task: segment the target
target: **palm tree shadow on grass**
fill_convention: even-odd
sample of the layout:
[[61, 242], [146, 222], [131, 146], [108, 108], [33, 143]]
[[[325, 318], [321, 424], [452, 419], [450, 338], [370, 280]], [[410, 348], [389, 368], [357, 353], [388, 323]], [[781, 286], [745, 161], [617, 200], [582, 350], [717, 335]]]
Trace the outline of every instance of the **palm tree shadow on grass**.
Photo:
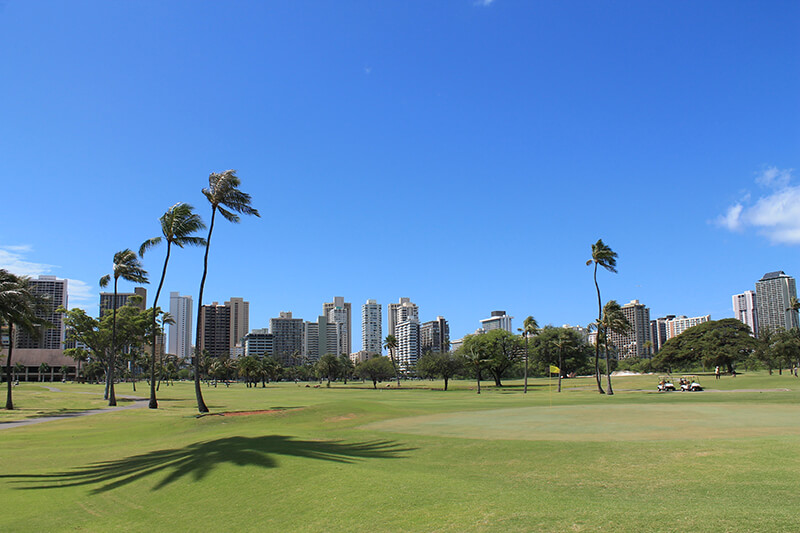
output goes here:
[[386, 440], [349, 443], [341, 441], [323, 441], [297, 440], [291, 437], [278, 435], [255, 437], [231, 437], [195, 443], [183, 448], [159, 450], [116, 460], [94, 463], [70, 471], [47, 474], [0, 475], [0, 478], [11, 478], [13, 483], [26, 484], [17, 488], [24, 490], [59, 488], [98, 484], [103, 484], [91, 490], [92, 494], [105, 493], [151, 475], [167, 473], [151, 490], [158, 490], [186, 476], [192, 476], [194, 481], [200, 481], [218, 465], [228, 463], [239, 466], [256, 466], [264, 468], [273, 468], [279, 466], [273, 456], [282, 455], [344, 463], [353, 463], [359, 460], [402, 458], [402, 453], [414, 450]]

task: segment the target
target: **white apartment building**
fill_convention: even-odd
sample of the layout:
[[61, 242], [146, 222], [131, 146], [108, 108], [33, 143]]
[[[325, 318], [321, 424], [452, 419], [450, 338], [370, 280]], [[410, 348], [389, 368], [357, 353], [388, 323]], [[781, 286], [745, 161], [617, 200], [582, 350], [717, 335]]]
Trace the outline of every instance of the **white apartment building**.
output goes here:
[[420, 345], [419, 341], [420, 335], [420, 327], [419, 320], [413, 316], [407, 320], [400, 322], [396, 325], [396, 337], [397, 341], [396, 356], [397, 364], [401, 371], [405, 372], [414, 368], [420, 355]]
[[42, 309], [37, 309], [36, 316], [49, 322], [54, 327], [41, 329], [38, 335], [33, 336], [20, 328], [16, 328], [15, 347], [19, 349], [43, 349], [56, 350], [63, 349], [65, 338], [65, 330], [62, 313], [56, 313], [56, 309], [60, 307], [67, 308], [68, 294], [68, 281], [64, 279], [59, 279], [55, 276], [41, 275], [37, 278], [29, 280], [29, 285], [32, 293], [47, 297]]
[[689, 328], [702, 323], [710, 321], [710, 315], [705, 315], [703, 316], [694, 317], [678, 316], [666, 321], [666, 330], [667, 340], [679, 335]]
[[351, 306], [351, 302], [345, 302], [343, 297], [335, 296], [332, 302], [323, 303], [323, 314], [331, 322], [339, 324], [339, 338], [340, 345], [338, 349], [339, 353], [346, 354], [351, 354], [351, 343], [352, 325]]
[[381, 354], [383, 338], [382, 335], [382, 326], [381, 305], [377, 303], [375, 299], [371, 299], [362, 305], [362, 351], [372, 354]]
[[193, 305], [191, 296], [180, 296], [180, 292], [170, 292], [170, 300], [169, 311], [175, 321], [175, 325], [169, 325], [168, 344], [168, 353], [173, 354], [184, 360], [190, 360], [192, 356], [192, 340], [193, 330], [192, 311]]
[[417, 305], [410, 301], [410, 298], [405, 297], [401, 297], [398, 303], [392, 303], [388, 305], [387, 314], [388, 312], [388, 331], [387, 335], [393, 335], [397, 338], [397, 333], [396, 328], [399, 323], [409, 320], [411, 318], [415, 318], [419, 321], [419, 309]]
[[512, 322], [513, 317], [507, 315], [505, 311], [492, 311], [489, 318], [483, 319], [480, 320], [482, 329], [486, 332], [496, 329], [502, 329], [510, 333], [513, 333]]
[[749, 290], [743, 293], [733, 295], [732, 298], [734, 317], [746, 325], [749, 326], [754, 336], [758, 336], [758, 324], [756, 308], [756, 295], [755, 291]]
[[795, 279], [787, 275], [782, 270], [765, 274], [756, 284], [756, 300], [758, 328], [768, 327], [773, 330], [782, 329], [788, 330], [800, 326], [798, 322], [798, 312], [789, 310], [791, 298], [797, 296]]

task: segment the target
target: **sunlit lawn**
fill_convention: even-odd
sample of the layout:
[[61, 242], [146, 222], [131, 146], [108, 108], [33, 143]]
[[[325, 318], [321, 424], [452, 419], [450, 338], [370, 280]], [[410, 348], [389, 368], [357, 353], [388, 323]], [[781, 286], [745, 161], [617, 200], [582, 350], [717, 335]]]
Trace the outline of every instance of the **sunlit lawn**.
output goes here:
[[[203, 388], [212, 415], [197, 418], [191, 383], [160, 388], [160, 410], [137, 409], [0, 430], [0, 498], [6, 511], [0, 519], [0, 531], [326, 531], [600, 531], [797, 531], [797, 510], [800, 506], [800, 380], [787, 375], [745, 374], [736, 378], [703, 376], [701, 382], [710, 390], [702, 393], [654, 393], [657, 376], [616, 377], [614, 397], [598, 396], [589, 377], [563, 381], [563, 393], [555, 393], [556, 380], [532, 379], [529, 394], [522, 395], [520, 381], [510, 381], [502, 391], [487, 386], [479, 397], [472, 382], [457, 381], [444, 393], [441, 382], [405, 381], [401, 390], [357, 382], [317, 388], [287, 383], [249, 390], [241, 384]], [[103, 407], [100, 385], [52, 384], [64, 392], [51, 392], [32, 382], [14, 389], [19, 412], [0, 415], [0, 421], [52, 414], [62, 408], [79, 410]], [[260, 414], [224, 416], [220, 413], [270, 410]], [[120, 384], [117, 394], [133, 394], [130, 384]], [[140, 383], [137, 394], [147, 396], [146, 386]]]

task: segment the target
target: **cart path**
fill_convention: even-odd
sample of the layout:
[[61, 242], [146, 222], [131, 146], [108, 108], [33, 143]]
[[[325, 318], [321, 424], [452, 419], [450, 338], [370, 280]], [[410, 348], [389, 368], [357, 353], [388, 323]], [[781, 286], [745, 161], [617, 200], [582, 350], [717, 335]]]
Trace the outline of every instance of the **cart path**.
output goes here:
[[[0, 430], [8, 429], [42, 423], [52, 421], [78, 417], [88, 416], [100, 414], [108, 412], [141, 408], [146, 407], [149, 403], [149, 399], [136, 396], [122, 395], [117, 395], [117, 398], [124, 399], [135, 400], [132, 404], [128, 405], [102, 408], [58, 415], [42, 417], [10, 422], [0, 423]], [[40, 385], [44, 388], [48, 389], [49, 391], [59, 393], [63, 391], [55, 387]], [[90, 392], [89, 394], [96, 394]]]

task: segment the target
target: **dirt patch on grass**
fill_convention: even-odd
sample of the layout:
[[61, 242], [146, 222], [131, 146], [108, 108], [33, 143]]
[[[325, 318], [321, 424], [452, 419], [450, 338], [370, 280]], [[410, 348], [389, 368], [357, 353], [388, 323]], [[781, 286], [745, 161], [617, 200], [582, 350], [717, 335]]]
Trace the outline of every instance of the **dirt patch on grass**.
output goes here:
[[284, 411], [284, 409], [269, 409], [265, 410], [243, 411], [225, 412], [219, 414], [222, 416], [244, 416], [265, 414], [269, 414]]
[[358, 416], [357, 415], [353, 413], [348, 414], [340, 416], [332, 417], [326, 419], [323, 421], [327, 423], [330, 422], [337, 422], [350, 420], [354, 419]]

